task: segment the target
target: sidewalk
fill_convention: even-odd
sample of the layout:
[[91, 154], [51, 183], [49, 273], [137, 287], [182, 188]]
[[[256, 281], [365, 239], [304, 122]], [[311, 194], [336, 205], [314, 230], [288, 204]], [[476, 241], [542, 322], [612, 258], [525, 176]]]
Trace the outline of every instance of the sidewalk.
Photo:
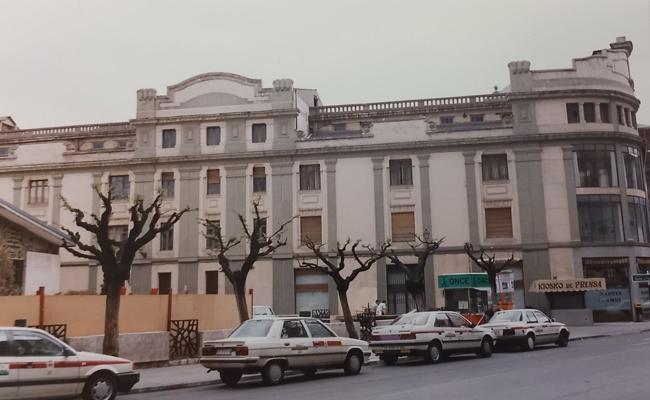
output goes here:
[[[132, 393], [150, 392], [208, 385], [220, 383], [219, 375], [216, 371], [207, 374], [207, 369], [198, 364], [140, 369], [141, 378], [139, 383], [133, 388]], [[614, 323], [601, 323], [590, 326], [569, 327], [572, 341], [611, 336], [617, 336], [650, 331], [650, 320], [639, 323], [628, 322]], [[372, 356], [369, 365], [375, 365], [378, 361], [378, 357]], [[248, 379], [258, 379], [251, 376]], [[247, 379], [245, 375], [243, 382]]]

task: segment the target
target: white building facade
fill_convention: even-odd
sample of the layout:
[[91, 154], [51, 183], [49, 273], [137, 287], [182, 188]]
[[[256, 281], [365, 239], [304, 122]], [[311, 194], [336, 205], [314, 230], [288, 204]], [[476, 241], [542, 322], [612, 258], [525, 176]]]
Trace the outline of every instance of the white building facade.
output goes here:
[[[172, 288], [175, 292], [210, 293], [231, 291], [203, 236], [200, 219], [218, 220], [227, 236], [240, 235], [238, 212], [252, 220], [251, 203], [258, 199], [270, 230], [297, 215], [286, 231], [288, 245], [257, 263], [249, 279], [257, 304], [270, 304], [281, 314], [324, 308], [338, 314], [336, 291], [328, 277], [299, 269], [295, 257], [310, 256], [300, 239], [304, 234], [331, 246], [350, 237], [375, 246], [391, 238], [394, 248], [408, 259], [409, 241], [414, 233], [445, 239], [426, 272], [427, 304], [455, 309], [482, 298], [464, 297], [436, 285], [440, 275], [476, 272], [463, 250], [464, 243], [490, 248], [501, 259], [514, 254], [517, 261], [513, 266], [515, 304], [549, 309], [592, 310], [596, 320], [629, 319], [639, 294], [630, 277], [650, 265], [643, 143], [638, 134], [635, 116], [639, 106], [628, 66], [633, 43], [621, 38], [607, 48], [573, 61], [571, 69], [531, 70], [529, 61], [510, 62], [510, 85], [507, 90], [486, 95], [346, 105], [323, 106], [316, 90], [296, 89], [290, 79], [273, 81], [273, 88], [264, 88], [261, 81], [227, 73], [205, 73], [169, 87], [163, 96], [152, 89], [138, 90], [136, 117], [126, 122], [0, 132], [0, 197], [55, 226], [74, 227], [71, 215], [61, 208], [61, 195], [79, 208], [96, 213], [101, 209], [91, 185], [112, 186], [118, 194], [113, 221], [116, 236], [123, 232], [128, 221], [127, 208], [137, 194], [150, 201], [162, 187], [166, 209], [189, 207], [195, 210], [184, 217], [170, 235], [158, 238], [138, 256], [129, 284], [133, 293], [149, 293], [152, 288]], [[351, 284], [351, 308], [359, 309], [377, 299], [388, 299], [391, 312], [405, 311], [410, 306], [405, 298], [402, 273], [383, 259]], [[61, 251], [61, 291], [100, 290], [101, 268]], [[606, 278], [607, 291], [546, 294], [529, 291], [534, 280], [588, 278]], [[245, 248], [234, 248], [233, 259], [242, 260]]]

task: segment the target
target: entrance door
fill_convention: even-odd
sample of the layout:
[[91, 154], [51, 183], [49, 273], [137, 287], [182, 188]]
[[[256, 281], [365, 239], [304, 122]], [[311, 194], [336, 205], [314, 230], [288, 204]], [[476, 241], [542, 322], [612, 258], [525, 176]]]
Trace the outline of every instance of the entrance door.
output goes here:
[[313, 270], [295, 269], [295, 289], [296, 313], [302, 316], [312, 316], [312, 311], [317, 310], [329, 310], [329, 294], [328, 290], [329, 276], [323, 272]]
[[399, 267], [394, 265], [387, 265], [387, 296], [388, 314], [403, 314], [415, 308], [415, 306], [406, 289], [406, 272]]

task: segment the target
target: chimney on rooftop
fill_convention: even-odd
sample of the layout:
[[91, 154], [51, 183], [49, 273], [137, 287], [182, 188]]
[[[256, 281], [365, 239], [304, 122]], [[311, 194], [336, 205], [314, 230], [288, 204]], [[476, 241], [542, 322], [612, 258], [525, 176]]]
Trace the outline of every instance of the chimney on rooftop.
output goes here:
[[633, 47], [633, 45], [631, 41], [627, 40], [625, 36], [619, 36], [621, 37], [617, 37], [615, 42], [614, 43], [610, 43], [610, 48], [616, 50], [620, 49], [625, 51], [627, 56], [629, 57], [632, 53]]

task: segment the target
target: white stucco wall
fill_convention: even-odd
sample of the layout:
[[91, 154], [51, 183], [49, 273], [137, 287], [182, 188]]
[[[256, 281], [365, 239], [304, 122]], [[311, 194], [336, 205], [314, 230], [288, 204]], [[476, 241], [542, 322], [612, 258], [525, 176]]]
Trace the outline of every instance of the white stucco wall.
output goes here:
[[570, 223], [568, 207], [566, 182], [562, 147], [544, 147], [541, 154], [542, 164], [542, 175], [544, 190], [544, 201], [546, 208], [546, 219], [548, 240], [551, 242], [566, 242], [570, 241]]
[[57, 294], [60, 290], [60, 267], [58, 254], [50, 254], [28, 251], [26, 254], [24, 280], [24, 294], [35, 294], [40, 286], [45, 287], [45, 294]]
[[336, 186], [337, 236], [339, 241], [345, 241], [348, 237], [354, 240], [360, 239], [365, 243], [375, 243], [375, 237], [375, 194], [374, 190], [372, 162], [370, 158], [351, 158], [349, 159], [338, 159], [336, 166]]
[[463, 154], [459, 152], [453, 153], [434, 153], [430, 159], [430, 170], [429, 168], [431, 193], [430, 197], [432, 218], [432, 237], [437, 238], [445, 237], [444, 246], [462, 246], [469, 238], [469, 226], [464, 158]]
[[64, 161], [63, 153], [65, 149], [65, 147], [62, 142], [48, 142], [44, 143], [33, 143], [19, 145], [15, 153], [16, 158], [12, 164], [15, 165], [40, 164], [45, 163], [59, 163]]
[[[94, 193], [92, 186], [93, 182], [93, 178], [91, 173], [69, 173], [64, 175], [62, 182], [61, 194], [73, 206], [89, 214], [92, 212], [92, 205]], [[60, 225], [81, 234], [81, 239], [90, 244], [91, 238], [91, 234], [83, 229], [76, 226], [74, 222], [74, 215], [67, 210], [62, 208], [60, 212]], [[60, 249], [61, 262], [81, 261], [86, 262], [88, 261], [74, 256], [64, 249]], [[78, 286], [77, 282], [72, 282], [68, 285], [75, 287]], [[86, 286], [88, 281], [87, 277], [82, 282]], [[76, 275], [66, 275], [71, 277], [75, 277], [75, 281], [77, 280]], [[71, 290], [81, 290], [79, 289], [68, 289]]]
[[12, 202], [13, 198], [13, 179], [9, 177], [0, 177], [0, 198], [1, 198], [6, 201], [11, 202]]

